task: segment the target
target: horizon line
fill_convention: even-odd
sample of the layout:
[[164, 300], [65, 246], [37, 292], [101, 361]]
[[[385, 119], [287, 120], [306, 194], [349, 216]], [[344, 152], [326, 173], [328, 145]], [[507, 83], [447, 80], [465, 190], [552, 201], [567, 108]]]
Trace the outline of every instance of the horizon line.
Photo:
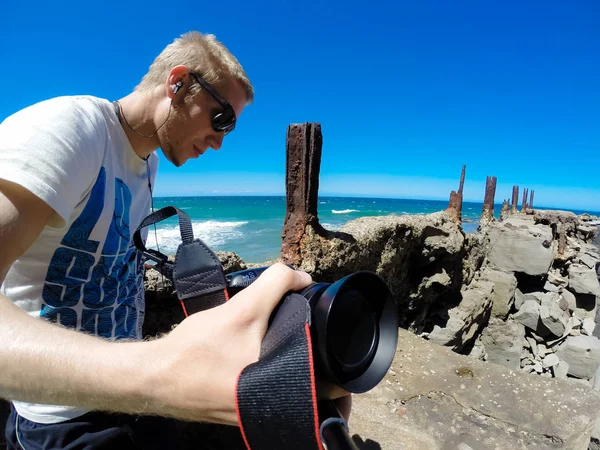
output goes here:
[[[224, 193], [220, 194], [214, 193], [208, 194], [166, 195], [157, 196], [153, 196], [154, 199], [193, 197], [280, 197], [285, 198], [287, 194], [270, 194], [236, 193]], [[372, 196], [343, 194], [325, 194], [317, 196], [320, 198], [332, 197], [347, 198], [385, 199], [414, 201], [415, 200], [449, 202], [450, 199], [425, 197], [415, 197], [409, 198], [405, 197], [383, 196]], [[592, 209], [585, 209], [573, 208], [556, 205], [542, 205], [533, 206], [534, 211], [536, 208], [548, 210], [561, 210], [569, 212], [579, 211], [593, 215], [600, 215], [600, 211], [595, 211]], [[472, 203], [484, 205], [482, 200], [471, 200], [463, 199], [463, 203]], [[503, 204], [495, 201], [494, 206]], [[521, 203], [517, 203], [518, 207]]]

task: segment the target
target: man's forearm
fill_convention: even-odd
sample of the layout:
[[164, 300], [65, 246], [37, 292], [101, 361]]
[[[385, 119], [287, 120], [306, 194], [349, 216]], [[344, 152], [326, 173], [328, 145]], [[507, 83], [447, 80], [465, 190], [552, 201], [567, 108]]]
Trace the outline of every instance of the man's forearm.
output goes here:
[[0, 396], [8, 399], [50, 404], [69, 405], [130, 413], [150, 412], [146, 392], [152, 390], [143, 384], [146, 365], [152, 359], [144, 357], [147, 343], [115, 343], [66, 329], [29, 316], [12, 304], [10, 300], [0, 294]]

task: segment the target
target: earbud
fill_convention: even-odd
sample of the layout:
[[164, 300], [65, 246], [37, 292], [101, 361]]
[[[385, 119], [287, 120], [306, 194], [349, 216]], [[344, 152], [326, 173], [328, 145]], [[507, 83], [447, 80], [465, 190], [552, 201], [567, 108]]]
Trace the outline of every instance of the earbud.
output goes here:
[[183, 85], [184, 84], [180, 81], [178, 81], [175, 86], [174, 90], [174, 94], [178, 94], [177, 93], [179, 90]]

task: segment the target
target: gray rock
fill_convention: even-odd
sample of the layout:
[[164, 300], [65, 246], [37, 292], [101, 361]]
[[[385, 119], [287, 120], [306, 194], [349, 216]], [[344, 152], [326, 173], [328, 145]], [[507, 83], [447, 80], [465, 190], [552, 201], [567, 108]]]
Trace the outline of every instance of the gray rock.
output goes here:
[[575, 377], [589, 380], [594, 376], [600, 364], [600, 341], [595, 337], [581, 335], [577, 336], [568, 337], [565, 342], [556, 353], [560, 360], [567, 362], [569, 365], [569, 370], [568, 374]]
[[589, 336], [592, 336], [594, 330], [596, 325], [593, 319], [589, 318], [585, 318], [581, 326], [583, 332]]
[[571, 331], [572, 330], [580, 328], [582, 323], [581, 319], [575, 316], [570, 316], [567, 322], [567, 327], [565, 331], [565, 333], [570, 333]]
[[560, 292], [561, 296], [567, 301], [569, 310], [571, 312], [575, 311], [577, 307], [575, 295], [568, 290], [563, 288]]
[[544, 286], [544, 290], [550, 292], [558, 292], [560, 288], [559, 286], [553, 284], [548, 281], [547, 280]]
[[532, 355], [533, 353], [534, 358], [538, 359], [538, 345], [536, 341], [531, 337], [526, 337], [526, 340], [529, 344], [531, 349]]
[[533, 366], [535, 372], [538, 372], [536, 373], [541, 374], [543, 371], [543, 367], [541, 363], [536, 361]]
[[588, 241], [592, 239], [594, 236], [596, 232], [596, 227], [592, 225], [587, 225], [579, 224], [576, 229], [577, 233], [577, 237], [584, 240], [584, 241]]
[[580, 263], [586, 266], [591, 269], [595, 269], [597, 264], [598, 264], [598, 259], [587, 253], [583, 253], [585, 254], [580, 255], [579, 259]]
[[523, 325], [529, 329], [533, 331], [537, 330], [540, 317], [540, 310], [541, 306], [536, 301], [532, 300], [528, 300], [523, 304], [519, 310], [513, 317], [515, 321]]
[[569, 368], [569, 366], [567, 362], [561, 360], [558, 363], [553, 369], [554, 376], [557, 378], [561, 378], [566, 379], [568, 374]]
[[542, 362], [545, 368], [557, 366], [560, 360], [556, 354], [552, 353], [544, 357], [544, 358]]
[[536, 301], [539, 304], [541, 304], [541, 301], [544, 295], [544, 292], [530, 292], [532, 293], [528, 293], [524, 294], [524, 301], [532, 300]]
[[484, 326], [488, 319], [491, 306], [491, 297], [494, 285], [491, 282], [483, 280], [476, 280], [467, 288], [462, 291], [462, 299], [458, 306], [448, 311], [449, 318], [444, 329], [436, 325], [428, 337], [430, 340], [441, 345], [450, 346], [456, 351], [460, 351], [466, 344], [472, 342], [477, 335], [478, 331]]
[[548, 276], [547, 281], [552, 284], [556, 286], [560, 286], [565, 287], [568, 285], [568, 279], [560, 275], [560, 274], [557, 270], [553, 270], [549, 272], [548, 271]]
[[569, 314], [560, 308], [558, 301], [560, 298], [559, 294], [555, 292], [549, 292], [542, 299], [542, 304], [540, 308], [540, 319], [543, 324], [554, 336], [558, 337], [562, 336], [566, 329], [569, 318]]
[[533, 225], [530, 221], [512, 217], [499, 224], [493, 225], [489, 230], [490, 249], [489, 260], [496, 267], [507, 272], [521, 272], [530, 275], [545, 275], [553, 263], [553, 246], [547, 244], [553, 242], [551, 228], [545, 225]]
[[584, 265], [578, 264], [571, 264], [568, 269], [569, 277], [569, 289], [578, 294], [588, 294], [598, 296], [600, 296], [600, 285], [598, 281], [597, 273], [592, 269]]
[[515, 293], [515, 297], [514, 306], [517, 311], [518, 311], [524, 302], [524, 295], [521, 291], [520, 289], [516, 288]]
[[496, 270], [487, 267], [482, 273], [481, 278], [494, 284], [494, 288], [492, 294], [492, 308], [491, 315], [498, 318], [506, 319], [514, 302], [515, 294], [517, 283], [516, 277], [512, 273], [508, 273]]
[[496, 321], [492, 320], [484, 330], [481, 337], [481, 341], [484, 346], [487, 357], [487, 361], [503, 365], [512, 369], [517, 370], [520, 366], [521, 352], [523, 345], [525, 330], [521, 324], [511, 320], [504, 322], [500, 320]]
[[558, 300], [557, 302], [560, 308], [564, 311], [570, 314], [570, 311], [569, 304], [562, 295], [559, 294]]

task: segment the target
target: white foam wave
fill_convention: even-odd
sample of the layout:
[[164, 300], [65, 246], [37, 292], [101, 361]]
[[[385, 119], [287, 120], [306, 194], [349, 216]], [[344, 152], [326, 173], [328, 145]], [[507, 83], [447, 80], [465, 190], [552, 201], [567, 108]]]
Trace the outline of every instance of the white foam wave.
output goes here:
[[332, 213], [335, 214], [347, 214], [355, 212], [359, 212], [359, 210], [353, 209], [346, 209], [344, 210], [332, 210]]
[[321, 223], [322, 226], [327, 230], [331, 231], [335, 231], [339, 230], [339, 227], [340, 229], [342, 225], [339, 225], [341, 224], [336, 225], [328, 223]]
[[[193, 222], [192, 226], [195, 237], [199, 238], [203, 241], [210, 247], [222, 245], [231, 240], [242, 237], [242, 232], [240, 228], [247, 224], [247, 221], [210, 221]], [[146, 247], [156, 249], [158, 239], [158, 247], [163, 254], [174, 254], [181, 243], [181, 239], [179, 227], [174, 225], [156, 229], [156, 240], [154, 229], [149, 227]]]

